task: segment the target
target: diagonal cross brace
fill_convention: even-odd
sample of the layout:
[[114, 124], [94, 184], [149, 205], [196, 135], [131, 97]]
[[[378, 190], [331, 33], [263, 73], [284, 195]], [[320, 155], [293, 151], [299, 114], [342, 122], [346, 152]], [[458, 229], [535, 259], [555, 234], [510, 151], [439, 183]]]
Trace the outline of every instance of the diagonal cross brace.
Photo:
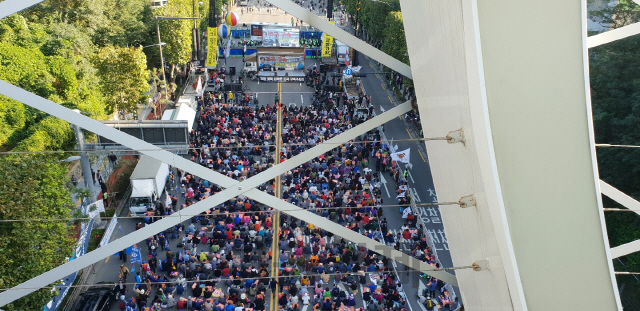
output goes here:
[[[100, 135], [120, 143], [133, 149], [137, 148], [152, 149], [142, 153], [166, 162], [205, 179], [214, 181], [227, 189], [190, 207], [189, 214], [203, 212], [211, 207], [222, 203], [240, 194], [245, 193], [258, 201], [280, 210], [282, 201], [254, 188], [278, 175], [297, 166], [302, 156], [314, 157], [335, 148], [335, 144], [321, 144], [287, 161], [249, 179], [241, 183], [239, 187], [233, 188], [238, 182], [221, 174], [202, 167], [186, 159], [177, 156], [145, 142], [132, 137], [115, 129], [105, 126], [99, 122], [79, 114], [73, 113], [68, 109], [0, 80], [0, 88], [4, 95], [29, 104], [33, 107], [92, 131]], [[0, 294], [0, 305], [6, 304], [34, 291], [42, 284], [49, 284], [56, 280], [106, 257], [134, 243], [180, 222], [179, 217], [169, 217], [148, 226], [145, 231], [139, 231], [132, 233], [82, 257], [54, 269], [20, 285], [9, 291]], [[334, 143], [343, 143], [355, 136], [362, 134], [374, 127], [410, 110], [409, 103], [405, 103], [328, 141]], [[360, 236], [366, 240], [353, 241], [364, 243], [368, 247], [373, 247], [376, 252], [397, 257], [392, 259], [405, 263], [409, 266], [423, 271], [429, 267], [419, 267], [420, 263], [410, 264], [411, 257], [398, 252], [367, 238]], [[313, 223], [341, 236], [355, 236], [353, 232], [304, 210], [300, 210], [296, 215], [301, 218], [320, 218], [321, 223]], [[455, 278], [448, 273], [440, 272], [445, 274], [439, 278], [455, 285]], [[331, 225], [339, 227], [334, 230]], [[182, 211], [175, 215], [181, 216]], [[273, 172], [267, 175], [267, 171]]]
[[349, 46], [367, 55], [373, 59], [398, 72], [408, 78], [412, 79], [412, 75], [411, 68], [404, 63], [370, 45], [364, 41], [333, 25], [317, 16], [313, 13], [296, 4], [289, 0], [266, 0], [270, 3], [284, 10], [290, 14], [337, 39], [342, 42], [349, 42]]
[[0, 3], [0, 19], [2, 19], [13, 14], [44, 1], [45, 0], [6, 0]]

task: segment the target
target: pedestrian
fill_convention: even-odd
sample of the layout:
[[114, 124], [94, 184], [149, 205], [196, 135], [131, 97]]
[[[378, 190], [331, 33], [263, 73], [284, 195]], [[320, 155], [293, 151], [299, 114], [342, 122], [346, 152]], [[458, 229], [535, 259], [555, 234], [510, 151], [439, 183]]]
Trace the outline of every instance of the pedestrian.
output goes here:
[[103, 192], [103, 203], [105, 208], [108, 207], [108, 192], [104, 191], [106, 192]]
[[99, 183], [102, 183], [103, 181], [101, 173], [101, 170], [98, 170], [96, 174], [96, 177]]
[[72, 175], [71, 177], [71, 181], [75, 188], [76, 186], [77, 188], [78, 183], [78, 179], [74, 176], [76, 175]]
[[108, 157], [109, 160], [113, 168], [116, 164], [117, 160], [117, 156], [112, 152], [111, 153]]
[[275, 100], [274, 104], [276, 105], [280, 102], [280, 98], [279, 93], [276, 93], [275, 96]]
[[94, 186], [96, 182], [96, 173], [91, 167], [91, 173]]
[[126, 250], [124, 249], [119, 252], [119, 259], [123, 261], [124, 262], [126, 262], [127, 258]]
[[119, 269], [119, 275], [121, 280], [126, 283], [127, 279], [127, 277], [130, 272], [128, 268], [122, 264]]

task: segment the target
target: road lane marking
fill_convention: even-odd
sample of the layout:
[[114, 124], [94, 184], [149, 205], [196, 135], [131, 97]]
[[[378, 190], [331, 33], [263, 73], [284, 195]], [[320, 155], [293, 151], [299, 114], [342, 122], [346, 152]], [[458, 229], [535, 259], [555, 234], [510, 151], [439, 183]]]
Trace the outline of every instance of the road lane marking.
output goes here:
[[426, 162], [425, 158], [420, 150], [418, 148], [418, 151], [420, 155], [424, 162]]
[[381, 83], [381, 85], [384, 91], [385, 90], [387, 89], [385, 88], [383, 83]]
[[388, 97], [389, 101], [393, 104], [393, 102], [391, 98], [390, 97], [389, 95]]
[[409, 128], [405, 128], [411, 139], [413, 139], [412, 135], [411, 134], [408, 129]]

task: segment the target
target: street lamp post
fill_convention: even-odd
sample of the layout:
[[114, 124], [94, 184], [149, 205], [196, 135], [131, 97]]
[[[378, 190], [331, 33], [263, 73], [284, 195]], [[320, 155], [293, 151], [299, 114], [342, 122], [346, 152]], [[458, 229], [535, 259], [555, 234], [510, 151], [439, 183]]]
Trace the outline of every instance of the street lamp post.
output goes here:
[[162, 46], [167, 44], [164, 42], [162, 42], [158, 44], [153, 44], [145, 46], [140, 47], [143, 48], [144, 48], [156, 46]]
[[162, 45], [165, 45], [164, 44], [161, 40], [161, 38], [159, 26], [159, 21], [162, 20], [195, 20], [200, 19], [202, 18], [190, 17], [171, 17], [157, 16], [155, 17], [157, 32], [158, 40], [158, 44], [157, 44], [160, 48], [161, 67], [163, 80], [164, 84], [165, 90], [167, 89], [167, 84], [165, 71], [164, 64], [164, 60], [162, 50]]
[[395, 1], [394, 1], [391, 3], [385, 1], [377, 0], [370, 0], [373, 2], [381, 3], [386, 5], [392, 8], [393, 9], [395, 9]]
[[166, 78], [164, 70], [164, 61], [162, 51], [162, 45], [164, 45], [161, 40], [161, 38], [159, 26], [159, 21], [162, 20], [195, 20], [202, 19], [199, 17], [171, 17], [155, 16], [157, 32], [158, 40], [158, 46], [160, 46], [161, 68], [162, 66], [163, 80], [166, 88], [167, 85]]
[[155, 18], [157, 31], [158, 43], [160, 53], [161, 63], [161, 68], [164, 85], [164, 86], [166, 90], [167, 85], [165, 73], [164, 62], [163, 54], [162, 49], [162, 44], [159, 26], [159, 19], [161, 18], [156, 16]]

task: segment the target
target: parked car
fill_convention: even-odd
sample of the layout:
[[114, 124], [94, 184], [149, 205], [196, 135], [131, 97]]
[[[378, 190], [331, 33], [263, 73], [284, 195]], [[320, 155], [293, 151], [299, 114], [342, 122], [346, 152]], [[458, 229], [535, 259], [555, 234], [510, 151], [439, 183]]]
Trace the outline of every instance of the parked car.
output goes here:
[[116, 298], [113, 290], [115, 287], [115, 283], [98, 283], [99, 285], [91, 287], [85, 292], [80, 295], [78, 301], [72, 310], [77, 311], [109, 311], [112, 303]]

